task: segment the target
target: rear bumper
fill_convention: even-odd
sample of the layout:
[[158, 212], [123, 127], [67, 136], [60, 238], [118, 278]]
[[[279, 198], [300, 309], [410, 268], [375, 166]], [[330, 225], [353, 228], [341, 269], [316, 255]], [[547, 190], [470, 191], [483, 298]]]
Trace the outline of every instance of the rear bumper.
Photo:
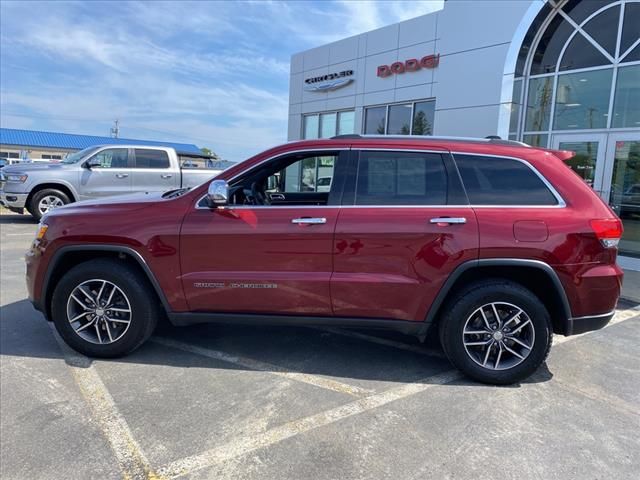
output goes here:
[[588, 316], [568, 318], [566, 335], [576, 335], [591, 331], [600, 329], [607, 325], [613, 317], [615, 313], [615, 310], [603, 314]]

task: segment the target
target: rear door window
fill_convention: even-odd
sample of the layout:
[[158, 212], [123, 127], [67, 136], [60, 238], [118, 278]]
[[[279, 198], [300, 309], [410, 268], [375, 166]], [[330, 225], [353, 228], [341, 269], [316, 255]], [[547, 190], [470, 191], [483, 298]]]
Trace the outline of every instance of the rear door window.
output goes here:
[[164, 169], [170, 168], [170, 163], [168, 154], [165, 150], [142, 149], [135, 149], [135, 168]]
[[455, 154], [454, 158], [462, 178], [471, 205], [485, 206], [490, 205], [506, 206], [510, 205], [535, 206], [550, 206], [558, 204], [558, 200], [540, 177], [526, 164], [514, 159], [490, 156]]
[[447, 203], [448, 180], [444, 163], [441, 155], [436, 153], [404, 152], [360, 152], [356, 178], [355, 199], [355, 205], [443, 205]]

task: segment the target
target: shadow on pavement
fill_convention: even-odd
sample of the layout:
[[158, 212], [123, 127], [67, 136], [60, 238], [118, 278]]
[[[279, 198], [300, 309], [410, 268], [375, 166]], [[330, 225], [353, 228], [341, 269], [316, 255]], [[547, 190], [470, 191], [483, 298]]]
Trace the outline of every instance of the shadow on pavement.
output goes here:
[[29, 225], [33, 225], [38, 223], [31, 215], [27, 213], [22, 215], [19, 214], [2, 212], [0, 215], [0, 224], [8, 224]]
[[[431, 355], [427, 351], [420, 353], [375, 343], [319, 329], [304, 327], [280, 327], [201, 324], [189, 327], [162, 326], [155, 335], [189, 345], [234, 355], [277, 366], [280, 370], [357, 380], [373, 380], [404, 383], [422, 380], [454, 368], [446, 359]], [[26, 299], [0, 307], [0, 355], [56, 359], [63, 357], [49, 326], [40, 313]], [[129, 356], [112, 361], [120, 363], [158, 365], [180, 368], [202, 367], [204, 357], [183, 350], [148, 342]], [[420, 348], [420, 344], [415, 338], [386, 332], [357, 330], [360, 332]], [[537, 383], [549, 381], [553, 376], [545, 364], [531, 377], [522, 383]], [[204, 363], [213, 369], [250, 370], [244, 366], [214, 359]], [[73, 366], [86, 367], [93, 362], [73, 362]], [[457, 381], [456, 385], [482, 385], [469, 381]], [[519, 388], [517, 384], [502, 388]], [[111, 362], [101, 359], [101, 363]]]

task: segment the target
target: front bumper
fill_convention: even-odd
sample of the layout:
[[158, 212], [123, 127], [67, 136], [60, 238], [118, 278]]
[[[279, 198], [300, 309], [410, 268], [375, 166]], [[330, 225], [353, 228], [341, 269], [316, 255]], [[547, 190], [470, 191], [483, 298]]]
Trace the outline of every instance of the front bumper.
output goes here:
[[603, 314], [587, 316], [570, 318], [567, 324], [567, 330], [566, 335], [576, 335], [595, 330], [601, 329], [608, 324], [615, 314], [615, 310]]
[[0, 190], [0, 205], [10, 209], [24, 209], [26, 204], [28, 193], [17, 193], [5, 192], [4, 190]]

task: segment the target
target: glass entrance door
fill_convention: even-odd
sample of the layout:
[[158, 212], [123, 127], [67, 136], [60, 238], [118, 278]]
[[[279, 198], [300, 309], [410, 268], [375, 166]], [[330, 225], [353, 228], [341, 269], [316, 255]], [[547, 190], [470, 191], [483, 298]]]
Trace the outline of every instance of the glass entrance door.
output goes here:
[[605, 199], [622, 220], [624, 228], [624, 233], [620, 243], [620, 255], [635, 258], [634, 262], [640, 269], [640, 133], [636, 132], [630, 133], [612, 133], [608, 135], [606, 162], [603, 187], [604, 187]]
[[552, 148], [562, 150], [568, 150], [576, 152], [576, 156], [566, 162], [584, 181], [601, 195], [603, 199], [608, 200], [604, 187], [604, 178], [606, 147], [607, 143], [607, 134], [584, 134], [558, 134], [553, 136]]

